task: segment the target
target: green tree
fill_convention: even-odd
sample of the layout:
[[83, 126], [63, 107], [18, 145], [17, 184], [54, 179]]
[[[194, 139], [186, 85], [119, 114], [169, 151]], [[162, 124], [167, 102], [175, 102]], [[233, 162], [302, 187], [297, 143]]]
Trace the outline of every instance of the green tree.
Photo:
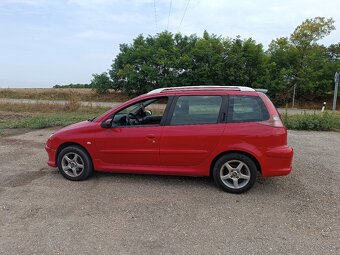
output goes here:
[[294, 78], [294, 82], [297, 86], [297, 91], [301, 93], [302, 98], [309, 99], [313, 99], [316, 95], [315, 91], [320, 90], [319, 86], [326, 87], [324, 86], [327, 81], [321, 81], [317, 79], [320, 75], [320, 72], [325, 63], [325, 53], [324, 47], [319, 46], [317, 43], [318, 41], [331, 33], [331, 31], [335, 30], [333, 18], [327, 19], [323, 17], [317, 17], [315, 18], [306, 20], [294, 30], [290, 38], [291, 42], [296, 48], [298, 55], [298, 65], [295, 70]]
[[100, 74], [93, 74], [93, 78], [91, 81], [91, 85], [92, 89], [96, 91], [99, 94], [104, 94], [108, 92], [110, 88], [112, 88], [113, 83], [112, 82], [110, 79], [110, 78], [106, 72], [104, 72]]
[[130, 94], [141, 94], [155, 88], [168, 86], [199, 85], [242, 85], [255, 86], [264, 72], [266, 57], [261, 44], [257, 44], [253, 39], [242, 40], [238, 38], [234, 40], [224, 38], [214, 35], [210, 35], [206, 30], [201, 39], [195, 35], [185, 36], [178, 34], [174, 35], [168, 32], [161, 33], [153, 37], [151, 36], [145, 38], [141, 35], [136, 38], [131, 45], [124, 44], [120, 46], [120, 53], [113, 62], [110, 75], [114, 83], [114, 89], [125, 91]]
[[272, 41], [269, 46], [267, 53], [268, 59], [266, 67], [267, 74], [262, 77], [262, 81], [265, 86], [268, 90], [271, 97], [276, 101], [280, 103], [288, 102], [286, 101], [289, 100], [291, 93], [290, 89], [292, 88], [295, 76], [298, 60], [298, 53], [295, 47], [291, 43], [287, 37], [282, 37]]
[[291, 35], [290, 39], [293, 44], [303, 52], [305, 50], [314, 45], [316, 45], [317, 41], [318, 41], [331, 33], [331, 31], [335, 30], [334, 21], [332, 18], [327, 19], [324, 17], [318, 17], [311, 19], [306, 19], [302, 24], [297, 27]]
[[120, 52], [113, 61], [109, 75], [113, 82], [112, 86], [115, 90], [119, 90], [131, 94], [141, 94], [158, 87], [201, 85], [233, 85], [268, 88], [270, 96], [277, 102], [282, 103], [288, 102], [291, 98], [294, 84], [297, 88], [297, 98], [311, 100], [322, 97], [331, 90], [332, 80], [335, 72], [339, 67], [340, 45], [336, 44], [326, 47], [318, 44], [319, 40], [330, 34], [334, 27], [334, 20], [321, 17], [306, 20], [294, 30], [290, 37], [284, 37], [273, 40], [265, 53], [262, 45], [257, 43], [253, 39], [227, 38], [204, 32], [202, 38], [195, 35], [186, 36], [179, 33], [175, 34], [166, 31], [153, 36], [144, 37], [142, 34], [135, 38], [131, 44], [120, 44]]
[[227, 85], [242, 86], [251, 86], [249, 87], [258, 86], [263, 87], [263, 84], [261, 84], [261, 78], [265, 72], [265, 65], [267, 58], [264, 52], [261, 44], [257, 44], [254, 40], [250, 38], [245, 40], [241, 40], [238, 36], [237, 38], [232, 40], [228, 39], [224, 39], [223, 66], [222, 70], [223, 76], [223, 83]]
[[333, 19], [327, 19], [320, 16], [315, 18], [306, 20], [296, 28], [289, 38], [279, 38], [272, 41], [267, 52], [269, 59], [267, 66], [268, 74], [266, 79], [270, 82], [269, 88], [272, 95], [274, 95], [276, 101], [283, 103], [291, 99], [292, 91], [294, 84], [297, 88], [297, 99], [311, 100], [324, 96], [326, 92], [330, 90], [332, 75], [330, 75], [330, 71], [335, 63], [330, 63], [330, 59], [327, 55], [327, 48], [318, 44], [318, 41], [328, 35], [335, 29]]
[[150, 36], [145, 39], [141, 34], [135, 39], [131, 45], [124, 44], [119, 47], [121, 51], [116, 58], [111, 66], [110, 75], [114, 83], [114, 88], [121, 90], [130, 94], [139, 94], [144, 93], [154, 88], [161, 86], [168, 86], [176, 72], [174, 63], [178, 57], [178, 49], [175, 47], [173, 35], [168, 32], [163, 32], [154, 37]]
[[215, 35], [209, 35], [207, 31], [204, 31], [203, 37], [197, 39], [190, 52], [191, 63], [190, 68], [186, 71], [191, 73], [192, 81], [192, 85], [223, 84], [223, 79], [221, 71], [222, 66], [223, 46], [222, 42], [222, 38]]
[[336, 43], [338, 44], [333, 44], [328, 47], [327, 50], [327, 54], [330, 60], [336, 61], [340, 60], [340, 43]]

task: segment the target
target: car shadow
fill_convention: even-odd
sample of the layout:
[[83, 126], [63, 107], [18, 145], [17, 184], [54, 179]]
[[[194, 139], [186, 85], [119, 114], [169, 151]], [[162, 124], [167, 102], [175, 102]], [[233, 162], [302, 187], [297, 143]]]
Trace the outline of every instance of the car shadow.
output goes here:
[[[214, 182], [212, 177], [206, 177], [196, 176], [198, 177], [186, 176], [160, 175], [152, 174], [141, 174], [119, 173], [115, 173], [95, 171], [91, 177], [86, 182], [94, 184], [95, 186], [105, 184], [124, 183], [136, 186], [137, 185], [172, 186], [182, 188], [199, 188], [219, 191], [226, 194], [230, 194], [217, 187]], [[259, 175], [258, 176], [255, 186], [245, 193], [246, 194], [250, 193], [255, 195], [268, 194], [279, 194], [288, 192], [290, 186], [289, 182], [286, 178], [288, 177], [278, 178], [270, 178]], [[60, 174], [58, 168], [56, 173]]]
[[[93, 176], [90, 179], [94, 180], [94, 182], [114, 182], [134, 184], [140, 185], [142, 183], [146, 185], [161, 185], [183, 187], [199, 187], [213, 189], [226, 193], [217, 187], [216, 186], [212, 177], [202, 177], [182, 176], [162, 175], [140, 174], [115, 173], [101, 172], [94, 172]], [[273, 194], [281, 192], [286, 185], [284, 180], [279, 180], [282, 178], [269, 178], [263, 177], [259, 175], [255, 184], [253, 188], [246, 193], [254, 193], [258, 194], [261, 193], [266, 194], [271, 193]]]
[[155, 183], [171, 185], [178, 185], [189, 186], [187, 185], [196, 186], [202, 186], [215, 187], [213, 179], [209, 177], [203, 177], [181, 176], [164, 175], [142, 174], [116, 173], [100, 172], [96, 171], [90, 179], [97, 181], [111, 182], [112, 181], [135, 183], [140, 183], [142, 182], [146, 184]]

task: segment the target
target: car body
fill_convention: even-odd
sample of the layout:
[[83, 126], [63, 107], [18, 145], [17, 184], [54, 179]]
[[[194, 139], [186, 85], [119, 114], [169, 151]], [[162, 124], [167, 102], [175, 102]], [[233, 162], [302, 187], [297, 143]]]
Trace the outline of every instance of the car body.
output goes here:
[[[247, 87], [209, 86], [195, 86], [191, 87], [164, 88], [155, 90], [130, 100], [92, 120], [80, 122], [61, 129], [49, 137], [45, 148], [49, 156], [48, 165], [54, 167], [58, 166], [64, 176], [71, 180], [84, 180], [94, 171], [146, 174], [195, 176], [213, 176], [218, 185], [227, 191], [235, 193], [240, 193], [249, 189], [255, 182], [253, 168], [264, 176], [279, 176], [288, 175], [292, 169], [293, 149], [287, 145], [287, 130], [283, 125], [276, 109], [268, 97], [263, 93]], [[80, 174], [86, 167], [90, 169], [87, 174]], [[247, 183], [240, 181], [243, 175]], [[81, 153], [76, 152], [71, 148], [77, 148]], [[70, 154], [62, 159], [65, 154], [63, 150]], [[231, 179], [227, 181], [223, 180], [223, 176]], [[219, 169], [214, 170], [219, 163]]]

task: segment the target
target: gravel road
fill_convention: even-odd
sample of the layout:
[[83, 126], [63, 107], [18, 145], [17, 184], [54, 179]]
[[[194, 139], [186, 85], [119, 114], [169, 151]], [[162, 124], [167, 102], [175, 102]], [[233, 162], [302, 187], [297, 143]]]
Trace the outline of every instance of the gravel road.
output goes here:
[[284, 177], [260, 179], [249, 192], [241, 195], [228, 194], [216, 188], [210, 178], [177, 177], [97, 173], [86, 182], [71, 182], [64, 179], [57, 171], [46, 166], [47, 156], [43, 148], [46, 140], [52, 129], [46, 129], [9, 137], [0, 137], [0, 254], [210, 254], [340, 254], [340, 219], [339, 215], [340, 195], [340, 133], [328, 132], [311, 132], [289, 131], [289, 144], [295, 148], [294, 169], [291, 175]]

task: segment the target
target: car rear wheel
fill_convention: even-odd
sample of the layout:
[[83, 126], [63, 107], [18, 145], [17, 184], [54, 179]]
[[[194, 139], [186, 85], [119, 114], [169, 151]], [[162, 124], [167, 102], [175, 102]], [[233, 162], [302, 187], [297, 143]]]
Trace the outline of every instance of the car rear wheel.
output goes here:
[[76, 146], [70, 146], [61, 150], [58, 156], [57, 160], [58, 168], [62, 175], [67, 179], [74, 181], [81, 181], [87, 179], [91, 175], [93, 171], [92, 162], [90, 157], [86, 151], [80, 147]]
[[217, 160], [214, 166], [213, 171], [213, 177], [216, 184], [218, 186], [224, 190], [231, 193], [242, 193], [248, 190], [255, 184], [257, 173], [257, 169], [256, 165], [253, 160], [249, 157], [245, 155], [238, 153], [231, 153], [223, 156]]

